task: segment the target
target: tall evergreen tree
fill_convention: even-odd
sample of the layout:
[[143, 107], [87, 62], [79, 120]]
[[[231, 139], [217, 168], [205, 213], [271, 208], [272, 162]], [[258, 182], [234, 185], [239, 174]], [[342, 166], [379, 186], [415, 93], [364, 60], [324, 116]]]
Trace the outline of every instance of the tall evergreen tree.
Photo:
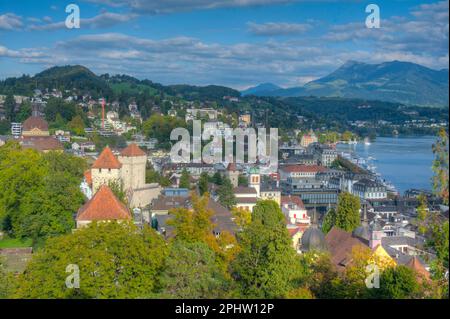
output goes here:
[[235, 205], [236, 205], [236, 199], [233, 190], [233, 186], [229, 178], [224, 178], [222, 184], [218, 189], [219, 201], [222, 205], [230, 209]]
[[189, 189], [190, 187], [190, 175], [186, 168], [185, 167], [182, 171], [180, 179], [179, 186], [181, 188], [185, 188]]
[[234, 276], [241, 288], [241, 292], [243, 296], [253, 298], [281, 298], [286, 296], [294, 287], [300, 271], [300, 265], [296, 252], [292, 246], [292, 242], [284, 223], [284, 216], [276, 201], [259, 201], [254, 209], [251, 222], [239, 236], [239, 242], [242, 249], [232, 266]]

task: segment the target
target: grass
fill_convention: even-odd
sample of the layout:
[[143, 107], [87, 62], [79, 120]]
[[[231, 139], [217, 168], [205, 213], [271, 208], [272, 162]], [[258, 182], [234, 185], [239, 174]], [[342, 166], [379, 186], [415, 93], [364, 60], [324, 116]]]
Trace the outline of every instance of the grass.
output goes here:
[[32, 245], [32, 240], [30, 239], [25, 239], [25, 240], [13, 238], [5, 238], [1, 240], [0, 241], [0, 249], [5, 248], [16, 248], [31, 247]]

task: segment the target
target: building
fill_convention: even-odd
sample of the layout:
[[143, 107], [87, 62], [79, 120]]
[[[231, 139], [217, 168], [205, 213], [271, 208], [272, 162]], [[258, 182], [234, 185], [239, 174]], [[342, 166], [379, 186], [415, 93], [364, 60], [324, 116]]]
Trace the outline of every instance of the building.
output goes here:
[[317, 137], [312, 130], [311, 130], [309, 134], [306, 134], [302, 136], [301, 141], [301, 146], [306, 147], [313, 143], [317, 143], [318, 141]]
[[32, 116], [25, 120], [22, 126], [22, 134], [20, 142], [23, 148], [31, 148], [41, 152], [58, 151], [63, 151], [64, 148], [63, 145], [57, 138], [50, 136], [48, 127], [48, 123], [42, 118], [38, 116]]
[[363, 200], [386, 199], [387, 197], [387, 191], [386, 187], [382, 184], [376, 181], [368, 179], [362, 179], [353, 184], [352, 193], [358, 197]]
[[258, 200], [258, 195], [256, 190], [254, 187], [250, 187], [238, 186], [239, 187], [235, 187], [233, 191], [236, 199], [236, 205], [234, 205], [238, 208], [241, 208], [249, 211], [252, 212], [254, 207], [255, 207]]
[[229, 163], [226, 170], [225, 176], [230, 180], [233, 187], [238, 187], [239, 177], [239, 172], [237, 168], [235, 163]]
[[91, 167], [92, 184], [93, 194], [103, 185], [108, 185], [115, 184], [123, 188], [127, 196], [130, 207], [135, 208], [145, 208], [151, 203], [152, 199], [157, 197], [161, 193], [161, 188], [158, 183], [146, 184], [145, 179], [147, 156], [136, 144], [131, 144], [121, 151], [118, 157], [115, 156], [109, 147], [106, 147]]
[[94, 221], [122, 221], [131, 220], [131, 213], [125, 205], [119, 201], [108, 186], [102, 185], [94, 197], [79, 209], [76, 218], [77, 228], [82, 228]]
[[289, 179], [298, 178], [311, 179], [315, 179], [317, 174], [323, 172], [327, 171], [327, 168], [317, 165], [285, 165], [280, 170], [280, 181], [288, 181]]
[[290, 196], [281, 196], [281, 207], [282, 211], [288, 220], [290, 224], [294, 224], [310, 225], [311, 221], [303, 202], [299, 196], [294, 196], [288, 195]]
[[11, 124], [11, 135], [16, 138], [20, 137], [22, 134], [22, 125], [23, 124], [14, 122], [12, 123]]

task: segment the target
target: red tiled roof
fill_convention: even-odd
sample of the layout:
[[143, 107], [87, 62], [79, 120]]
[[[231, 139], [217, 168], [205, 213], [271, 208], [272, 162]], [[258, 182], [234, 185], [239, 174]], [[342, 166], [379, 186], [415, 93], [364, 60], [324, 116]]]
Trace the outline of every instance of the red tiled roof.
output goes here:
[[30, 131], [35, 128], [37, 128], [42, 131], [48, 131], [48, 124], [45, 120], [40, 117], [34, 116], [32, 116], [27, 119], [24, 122], [22, 128], [23, 126], [23, 131]]
[[84, 176], [88, 185], [92, 185], [92, 175], [91, 170], [88, 170], [84, 172]]
[[120, 169], [122, 165], [114, 155], [109, 147], [106, 147], [102, 152], [98, 158], [94, 163], [92, 167], [92, 168], [101, 169], [99, 168], [108, 169]]
[[89, 221], [112, 220], [127, 220], [131, 219], [131, 215], [129, 211], [124, 204], [119, 201], [108, 186], [104, 185], [100, 187], [100, 188], [91, 200], [90, 200], [83, 206], [79, 210], [76, 219], [78, 221]]
[[129, 145], [124, 149], [122, 151], [120, 154], [122, 156], [129, 157], [133, 157], [146, 156], [146, 153], [135, 144], [134, 143]]
[[227, 167], [227, 170], [230, 171], [236, 171], [237, 169], [237, 167], [235, 163], [234, 162], [230, 162]]
[[31, 148], [40, 151], [62, 150], [64, 149], [63, 144], [57, 139], [51, 136], [25, 136], [23, 137], [22, 138], [22, 146], [25, 148]]
[[294, 228], [289, 228], [287, 229], [291, 237], [292, 237], [300, 231], [300, 228], [296, 227]]
[[327, 170], [325, 167], [317, 165], [291, 165], [283, 167], [280, 169], [282, 170], [289, 173], [298, 172], [323, 172]]
[[361, 239], [352, 236], [352, 234], [338, 228], [334, 226], [328, 233], [325, 237], [326, 242], [331, 256], [332, 263], [336, 266], [338, 270], [343, 270], [345, 267], [351, 260], [351, 256], [353, 247], [358, 246], [367, 247], [368, 249], [368, 244]]
[[292, 203], [298, 206], [303, 209], [305, 208], [304, 204], [302, 200], [299, 196], [293, 196], [290, 195], [286, 196], [281, 196], [281, 203], [282, 205]]
[[418, 258], [414, 256], [410, 260], [406, 265], [406, 266], [415, 271], [419, 278], [419, 282], [420, 281], [424, 279], [427, 281], [431, 280], [430, 279], [430, 275], [429, 273], [422, 264]]

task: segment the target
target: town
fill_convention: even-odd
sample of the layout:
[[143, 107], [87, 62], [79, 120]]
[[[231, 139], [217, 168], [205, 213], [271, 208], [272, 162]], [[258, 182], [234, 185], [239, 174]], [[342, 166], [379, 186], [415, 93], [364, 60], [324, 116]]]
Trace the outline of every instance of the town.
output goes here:
[[[38, 252], [46, 249], [45, 242], [60, 236], [95, 236], [96, 225], [130, 223], [140, 232], [154, 231], [162, 243], [178, 242], [182, 238], [193, 242], [197, 231], [221, 261], [222, 275], [237, 278], [249, 286], [243, 293], [255, 297], [329, 298], [333, 295], [324, 288], [332, 281], [317, 286], [308, 282], [301, 288], [286, 288], [282, 291], [273, 290], [257, 270], [245, 269], [245, 262], [250, 262], [252, 249], [260, 244], [258, 238], [249, 237], [266, 223], [273, 222], [273, 233], [266, 236], [279, 236], [275, 220], [268, 220], [251, 228], [257, 219], [282, 217], [281, 223], [293, 254], [278, 262], [288, 262], [288, 258], [311, 258], [308, 271], [328, 262], [329, 271], [342, 281], [341, 286], [350, 285], [348, 277], [364, 256], [382, 269], [401, 266], [412, 271], [414, 283], [424, 288], [405, 293], [402, 297], [437, 296], [435, 269], [442, 257], [442, 248], [430, 245], [430, 241], [439, 242], [438, 233], [431, 233], [423, 227], [431, 220], [439, 225], [446, 224], [448, 241], [448, 195], [441, 196], [429, 190], [411, 189], [401, 193], [363, 161], [337, 149], [339, 143], [371, 143], [348, 131], [339, 133], [310, 126], [307, 116], [301, 118], [302, 128], [281, 130], [276, 150], [269, 149], [277, 158], [276, 169], [260, 157], [255, 161], [234, 161], [232, 156], [212, 163], [198, 162], [173, 162], [170, 149], [177, 142], [169, 139], [173, 129], [180, 128], [192, 132], [193, 122], [198, 121], [212, 136], [225, 136], [227, 127], [246, 129], [268, 129], [267, 111], [256, 114], [250, 110], [227, 112], [242, 101], [240, 96], [223, 96], [215, 101], [183, 99], [179, 96], [154, 96], [149, 108], [143, 108], [132, 95], [127, 102], [80, 94], [77, 90], [34, 89], [32, 97], [14, 95], [0, 96], [0, 115], [10, 123], [9, 133], [0, 137], [0, 183], [13, 183], [0, 192], [0, 255], [5, 261], [6, 271], [13, 277], [32, 276], [34, 271], [21, 272], [38, 263]], [[14, 200], [7, 189], [21, 184], [25, 192], [33, 192], [35, 187], [25, 174], [48, 178], [61, 169], [63, 174], [54, 181], [64, 192], [69, 190], [60, 177], [71, 179], [69, 203], [65, 204], [64, 214], [57, 208], [50, 208], [51, 214], [33, 208], [33, 201], [24, 204], [21, 198]], [[184, 295], [188, 288], [167, 278], [165, 294], [178, 297], [194, 297], [229, 296], [223, 282], [209, 295], [204, 291], [192, 289], [194, 295]], [[22, 287], [20, 278], [16, 296], [36, 296], [40, 293], [47, 293], [49, 297], [73, 296], [67, 291], [55, 293]], [[26, 158], [42, 163], [48, 161], [55, 171], [43, 176]], [[88, 296], [101, 297], [92, 282]], [[364, 295], [367, 288], [362, 280], [355, 289]], [[13, 167], [28, 164], [29, 174]], [[242, 142], [248, 159], [250, 142]], [[195, 140], [195, 134], [189, 143], [207, 144], [204, 140]], [[125, 296], [142, 296], [140, 289]], [[185, 275], [172, 269], [166, 275]], [[252, 285], [263, 285], [256, 294]], [[65, 278], [64, 267], [57, 276]], [[124, 296], [112, 291], [110, 297]], [[285, 277], [286, 287], [292, 278]], [[70, 176], [65, 170], [77, 172]], [[351, 125], [365, 126], [356, 121]], [[438, 129], [446, 124], [431, 126]], [[40, 205], [51, 205], [44, 200]]]

